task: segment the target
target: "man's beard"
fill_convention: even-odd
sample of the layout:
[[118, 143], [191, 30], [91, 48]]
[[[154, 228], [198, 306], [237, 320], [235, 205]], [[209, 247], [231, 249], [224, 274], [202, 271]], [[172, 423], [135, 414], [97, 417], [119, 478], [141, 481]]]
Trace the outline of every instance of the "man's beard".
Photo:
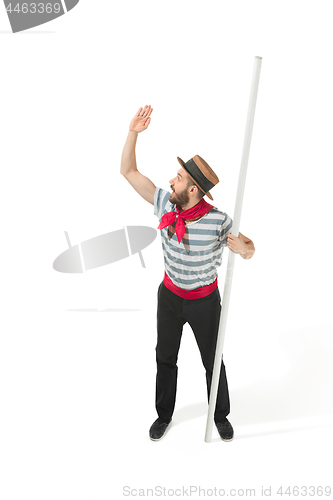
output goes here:
[[183, 205], [187, 205], [185, 204], [189, 203], [189, 196], [186, 189], [182, 190], [184, 191], [176, 195], [172, 188], [171, 187], [172, 193], [172, 200], [169, 199], [171, 203], [175, 204], [181, 207]]

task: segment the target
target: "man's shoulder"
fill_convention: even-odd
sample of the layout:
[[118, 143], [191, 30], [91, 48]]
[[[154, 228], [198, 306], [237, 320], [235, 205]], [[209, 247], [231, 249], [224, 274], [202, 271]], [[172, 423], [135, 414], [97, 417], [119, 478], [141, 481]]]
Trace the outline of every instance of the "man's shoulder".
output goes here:
[[157, 201], [159, 201], [161, 205], [162, 204], [166, 205], [167, 204], [170, 206], [175, 206], [169, 201], [170, 195], [171, 197], [171, 192], [167, 190], [162, 188], [156, 187], [155, 196]]
[[174, 208], [174, 204], [173, 204], [169, 201], [171, 194], [172, 193], [160, 187], [156, 187], [154, 198], [154, 211], [155, 215], [159, 215], [161, 216], [164, 212], [168, 212], [173, 210]]
[[230, 217], [227, 213], [220, 210], [216, 207], [214, 207], [206, 214], [209, 215], [210, 215], [210, 217], [215, 219], [219, 219], [223, 222]]

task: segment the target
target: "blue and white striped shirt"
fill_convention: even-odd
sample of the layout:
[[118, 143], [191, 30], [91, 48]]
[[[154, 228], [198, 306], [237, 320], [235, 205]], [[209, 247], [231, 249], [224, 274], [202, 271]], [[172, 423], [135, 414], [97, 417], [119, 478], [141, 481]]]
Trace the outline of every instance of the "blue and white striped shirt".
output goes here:
[[[184, 237], [179, 244], [176, 234], [167, 227], [161, 230], [161, 237], [165, 269], [169, 277], [176, 286], [186, 290], [192, 290], [213, 283], [217, 276], [217, 267], [221, 266], [223, 249], [227, 244], [227, 237], [231, 230], [233, 221], [227, 214], [214, 207], [200, 219], [186, 224]], [[168, 201], [172, 192], [156, 187], [154, 198], [154, 213], [160, 221], [163, 215], [175, 209], [175, 205]], [[175, 227], [177, 218], [171, 226]]]

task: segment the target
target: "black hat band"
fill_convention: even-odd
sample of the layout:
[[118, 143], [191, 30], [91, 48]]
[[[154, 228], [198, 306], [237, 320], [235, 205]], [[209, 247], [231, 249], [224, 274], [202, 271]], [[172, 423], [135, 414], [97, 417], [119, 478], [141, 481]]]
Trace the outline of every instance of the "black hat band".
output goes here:
[[191, 159], [183, 165], [185, 169], [193, 178], [197, 183], [203, 190], [203, 191], [208, 192], [213, 188], [215, 184], [208, 180], [201, 171], [193, 160], [194, 159]]

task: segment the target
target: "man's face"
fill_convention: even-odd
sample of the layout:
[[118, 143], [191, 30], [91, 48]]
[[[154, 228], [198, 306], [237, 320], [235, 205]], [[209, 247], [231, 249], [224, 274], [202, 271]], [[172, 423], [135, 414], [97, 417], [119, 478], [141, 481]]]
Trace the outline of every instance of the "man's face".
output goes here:
[[187, 187], [189, 177], [185, 169], [181, 167], [178, 171], [176, 177], [170, 180], [170, 186], [172, 193], [169, 199], [170, 202], [180, 206], [185, 205], [189, 202], [188, 188]]

